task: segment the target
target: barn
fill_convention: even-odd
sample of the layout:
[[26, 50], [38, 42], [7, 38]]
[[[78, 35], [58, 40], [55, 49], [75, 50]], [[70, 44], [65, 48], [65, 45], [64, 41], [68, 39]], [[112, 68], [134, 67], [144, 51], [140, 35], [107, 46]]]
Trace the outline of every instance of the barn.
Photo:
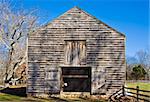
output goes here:
[[82, 94], [87, 93], [91, 95], [110, 95], [115, 92], [119, 90], [125, 82], [126, 63], [125, 58], [125, 35], [117, 31], [106, 24], [77, 7], [74, 7], [69, 10], [55, 19], [51, 22], [43, 26], [29, 36], [28, 41], [28, 69], [27, 92], [29, 96], [52, 95], [75, 94]]

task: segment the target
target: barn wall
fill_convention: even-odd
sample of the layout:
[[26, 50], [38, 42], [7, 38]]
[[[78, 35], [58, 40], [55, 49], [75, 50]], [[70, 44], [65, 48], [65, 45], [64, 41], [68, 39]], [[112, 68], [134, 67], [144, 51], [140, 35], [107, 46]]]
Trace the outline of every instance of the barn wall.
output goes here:
[[64, 50], [65, 40], [86, 40], [86, 63], [81, 64], [81, 65], [91, 66], [92, 70], [91, 81], [92, 90], [91, 88], [91, 94], [98, 94], [103, 93], [110, 94], [114, 92], [120, 88], [124, 84], [125, 74], [125, 40], [124, 36], [108, 26], [95, 18], [89, 15], [83, 11], [75, 7], [45, 26], [29, 37], [28, 54], [28, 68], [29, 66], [28, 74], [29, 72], [28, 81], [28, 93], [40, 92], [41, 93], [59, 93], [61, 90], [61, 70], [60, 66], [64, 65], [65, 58], [64, 54], [65, 54]]

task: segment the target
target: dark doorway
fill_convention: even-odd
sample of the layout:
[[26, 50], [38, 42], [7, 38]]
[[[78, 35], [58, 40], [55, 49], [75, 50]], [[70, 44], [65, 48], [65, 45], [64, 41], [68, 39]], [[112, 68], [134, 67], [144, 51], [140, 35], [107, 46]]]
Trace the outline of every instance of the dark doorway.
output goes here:
[[91, 68], [87, 67], [64, 67], [63, 66], [62, 71], [63, 85], [64, 83], [63, 88], [63, 92], [90, 92], [91, 90]]

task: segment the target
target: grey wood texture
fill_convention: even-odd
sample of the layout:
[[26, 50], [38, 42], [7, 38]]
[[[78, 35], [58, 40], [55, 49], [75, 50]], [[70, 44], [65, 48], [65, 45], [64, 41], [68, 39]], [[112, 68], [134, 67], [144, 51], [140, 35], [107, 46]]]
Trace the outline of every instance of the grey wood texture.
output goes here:
[[[76, 66], [91, 66], [91, 94], [100, 94], [102, 93], [111, 94], [119, 89], [124, 84], [125, 80], [126, 63], [125, 60], [125, 36], [121, 33], [112, 28], [101, 21], [92, 16], [80, 9], [76, 7], [74, 7], [63, 14], [51, 22], [44, 26], [39, 29], [31, 35], [29, 36], [28, 43], [28, 84], [27, 93], [50, 93], [52, 94], [57, 93], [59, 94], [61, 90], [61, 66], [65, 65]], [[72, 64], [68, 63], [69, 57], [68, 57], [71, 52], [69, 52], [69, 45], [72, 41], [78, 41], [78, 45], [74, 42], [75, 46], [80, 46], [74, 48], [75, 52], [80, 50], [76, 49], [81, 47], [80, 55], [77, 54], [76, 59]], [[81, 56], [81, 60], [77, 57]]]

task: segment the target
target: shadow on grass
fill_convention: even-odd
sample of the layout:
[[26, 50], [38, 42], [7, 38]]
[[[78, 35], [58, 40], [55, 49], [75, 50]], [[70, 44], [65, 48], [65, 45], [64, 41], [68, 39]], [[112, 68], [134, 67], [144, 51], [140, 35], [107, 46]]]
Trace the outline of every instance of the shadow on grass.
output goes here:
[[[0, 101], [5, 101], [14, 100], [20, 100], [20, 99], [20, 97], [24, 98], [22, 99], [21, 100], [25, 101], [29, 101], [30, 102], [31, 101], [32, 102], [36, 101], [34, 102], [45, 102], [41, 100], [48, 100], [46, 101], [54, 100], [51, 102], [55, 101], [56, 102], [69, 102], [67, 100], [56, 97], [49, 97], [49, 99], [42, 99], [35, 97], [32, 99], [26, 98], [27, 96], [26, 91], [26, 87], [20, 87], [16, 88], [5, 88], [0, 90], [0, 93], [4, 93], [3, 97], [2, 94], [0, 97], [4, 98], [3, 99], [3, 100], [0, 99]], [[11, 96], [14, 95], [16, 96]]]
[[49, 97], [49, 99], [55, 100], [57, 102], [68, 102], [70, 101], [57, 97]]
[[7, 88], [0, 90], [1, 93], [10, 94], [10, 95], [14, 95], [22, 97], [26, 97], [27, 96], [26, 93], [26, 87], [21, 87], [17, 88]]

